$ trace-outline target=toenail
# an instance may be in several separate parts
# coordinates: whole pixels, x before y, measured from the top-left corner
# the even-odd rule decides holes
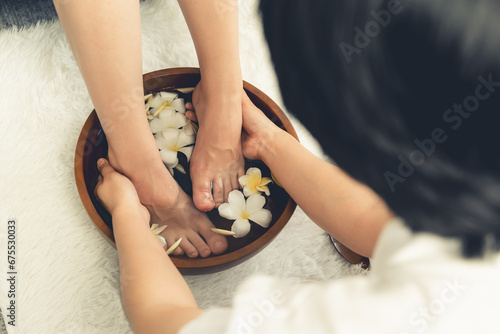
[[[198,256],[198,253],[196,252],[191,252],[190,255],[190,257],[194,257],[193,258]]]
[[[202,255],[204,256],[208,256],[210,254],[210,250],[208,249],[206,249],[202,251]]]
[[[221,248],[222,247],[222,243],[221,241],[217,241],[214,245],[214,249],[217,250]]]

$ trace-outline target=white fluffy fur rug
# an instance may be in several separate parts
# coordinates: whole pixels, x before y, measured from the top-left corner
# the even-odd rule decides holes
[[[8,30],[0,32],[0,216],[1,242],[0,305],[4,314],[7,305],[6,260],[6,226],[8,218],[18,218],[18,325],[15,329],[8,327],[10,333],[131,333],[120,302],[117,253],[100,235],[88,217],[80,201],[74,181],[73,163],[76,140],[83,124],[93,107],[85,86],[59,23],[41,24],[26,30]],[[362,273],[360,267],[347,265],[333,250],[325,233],[313,224],[298,208],[286,228],[265,250],[245,263],[224,272],[208,275],[186,277],[201,308],[230,304],[235,288],[252,273],[262,273],[297,280],[329,280]],[[178,66],[197,66],[195,51],[176,1],[155,0],[142,3],[144,72]],[[257,1],[244,0],[240,2],[241,52],[244,79],[257,86],[281,104],[278,88],[256,10]],[[298,122],[293,122],[304,144],[317,154],[321,154],[316,144]]]

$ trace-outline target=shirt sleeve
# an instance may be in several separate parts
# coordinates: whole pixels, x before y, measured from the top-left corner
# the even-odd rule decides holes
[[[324,307],[323,303],[317,301],[324,297],[322,284],[318,283],[293,284],[284,282],[278,279],[264,276],[258,276],[249,279],[239,288],[234,298],[232,308],[217,308],[207,310],[203,315],[187,324],[180,332],[180,334],[196,334],[200,333],[213,334],[260,334],[293,333],[335,333],[331,327],[331,319],[327,314],[331,311]]]

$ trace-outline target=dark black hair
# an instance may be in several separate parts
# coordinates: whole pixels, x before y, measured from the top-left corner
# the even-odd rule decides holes
[[[355,178],[375,190],[413,231],[424,231],[461,239],[465,257],[483,255],[486,244],[493,250],[500,249],[500,67],[500,20],[500,4],[493,0],[262,0],[260,6],[266,35],[286,106],[309,130],[338,165]]]

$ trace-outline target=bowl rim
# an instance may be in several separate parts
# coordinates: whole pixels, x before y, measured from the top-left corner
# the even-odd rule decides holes
[[[228,264],[235,261],[242,260],[252,254],[256,254],[268,245],[279,233],[290,219],[296,207],[296,203],[290,197],[281,216],[278,219],[264,234],[254,241],[247,245],[232,252],[203,258],[183,258],[171,256],[171,259],[178,269],[187,268],[208,268]],[[87,118],[83,126],[78,139],[76,147],[74,163],[74,170],[76,183],[79,195],[84,207],[91,219],[97,229],[109,244],[116,248],[113,233],[100,216],[94,206],[88,193],[84,178],[83,167],[83,155],[85,151],[85,147],[90,130],[97,119],[97,115],[94,108]],[[243,87],[251,99],[256,98],[260,100],[272,110],[283,125],[284,129],[298,141],[298,136],[291,122],[279,106],[268,96],[256,87],[243,80]],[[159,70],[147,73],[143,75],[143,82],[160,76],[171,75],[194,74],[200,74],[199,68],[189,67],[180,67]]]

